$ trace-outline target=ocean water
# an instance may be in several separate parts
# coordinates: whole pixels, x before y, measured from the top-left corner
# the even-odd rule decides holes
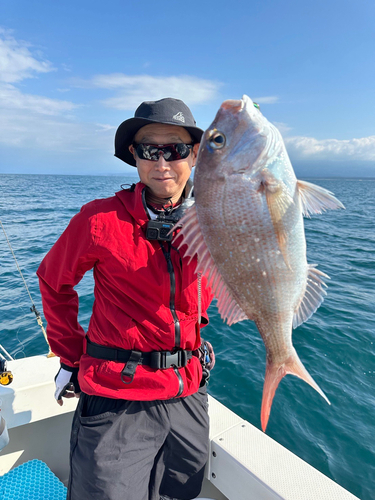
[[[333,192],[347,206],[345,211],[332,211],[305,220],[308,259],[332,278],[328,283],[328,294],[323,304],[309,321],[293,331],[293,341],[301,360],[331,401],[331,407],[309,386],[295,377],[288,376],[283,379],[276,393],[267,430],[268,435],[363,500],[375,499],[375,248],[375,179],[309,179]],[[95,198],[111,196],[123,184],[132,183],[136,178],[111,176],[0,175],[0,218],[6,230],[37,309],[42,312],[41,301],[35,272],[42,258],[83,204]],[[203,334],[214,345],[217,361],[209,385],[209,393],[260,429],[260,412],[265,363],[265,349],[255,326],[250,320],[229,327],[222,322],[214,304],[210,307],[210,323]],[[3,232],[0,227],[0,343],[15,358],[45,353],[47,349],[43,336],[30,309],[31,302],[18,272]],[[87,328],[92,305],[93,274],[88,273],[77,287],[80,297],[80,323]]]

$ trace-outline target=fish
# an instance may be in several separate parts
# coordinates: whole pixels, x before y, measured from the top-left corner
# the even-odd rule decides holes
[[[245,95],[240,100],[224,100],[210,127],[204,132],[199,149],[194,176],[194,205],[190,207],[180,221],[181,228],[175,239],[178,248],[191,260],[196,257],[196,273],[205,277],[217,301],[218,310],[223,320],[231,325],[244,320],[254,321],[264,342],[266,353],[266,365],[261,410],[261,428],[266,431],[274,396],[279,383],[286,374],[295,375],[311,386],[330,404],[327,397],[305,368],[292,344],[292,330],[310,318],[322,303],[327,292],[325,280],[330,278],[314,264],[307,264],[306,245],[303,217],[345,207],[331,192],[317,185],[297,179],[280,132],[265,117],[249,97]]]

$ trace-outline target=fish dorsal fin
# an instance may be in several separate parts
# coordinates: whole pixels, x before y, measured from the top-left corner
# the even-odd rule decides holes
[[[281,181],[276,180],[274,177],[265,170],[263,174],[264,178],[260,186],[264,189],[268,209],[280,251],[288,268],[290,267],[286,248],[288,235],[284,223],[284,217],[287,211],[294,203],[293,199],[289,193],[285,184]]]
[[[184,255],[184,257],[190,257],[189,263],[197,255],[197,263],[196,272],[200,272],[206,277],[208,284],[217,300],[218,309],[222,319],[230,325],[248,318],[234,298],[231,292],[226,285],[215,263],[205,242],[199,225],[196,207],[194,206],[187,210],[183,218],[179,221],[178,226],[182,226],[181,230],[176,236],[174,240],[180,250],[184,245],[188,245]]]
[[[324,298],[327,293],[324,288],[327,286],[324,282],[322,278],[326,278],[329,279],[329,276],[322,272],[316,269],[316,265],[309,265],[308,268],[307,283],[304,295],[293,317],[293,328],[296,328],[311,317],[323,302]]]
[[[328,190],[317,185],[304,181],[298,180],[297,185],[302,205],[302,214],[308,217],[313,213],[318,214],[330,209],[337,209],[341,208],[345,209],[344,205]]]

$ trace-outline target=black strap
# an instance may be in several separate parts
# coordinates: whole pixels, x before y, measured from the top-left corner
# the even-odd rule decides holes
[[[138,351],[132,351],[131,350],[129,359],[124,366],[124,367],[121,373],[121,378],[122,382],[126,384],[130,384],[133,380],[135,373],[137,367],[140,361],[142,354],[142,352]]]
[[[154,369],[167,369],[173,366],[179,368],[185,367],[192,356],[192,351],[182,350],[178,350],[174,352],[166,351],[159,351],[143,352],[135,350],[128,350],[111,348],[94,343],[86,335],[87,344],[86,353],[94,358],[130,364],[134,364],[135,369],[138,364],[146,365]],[[125,374],[125,378],[129,375]]]

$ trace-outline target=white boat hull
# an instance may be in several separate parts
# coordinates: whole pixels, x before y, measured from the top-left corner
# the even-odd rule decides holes
[[[220,500],[353,500],[357,498],[266,435],[248,422],[242,419],[209,395],[210,431],[210,458],[206,468],[206,481],[200,498],[207,497]],[[36,458],[45,462],[66,485],[69,473],[69,450],[70,428],[73,414],[77,400],[65,400],[63,407],[58,406],[53,398],[54,388],[54,377],[59,367],[59,359],[37,356],[7,363],[14,376],[12,385],[0,387],[0,404],[1,414],[7,422],[10,442],[0,453],[0,475],[4,474],[22,463]]]

